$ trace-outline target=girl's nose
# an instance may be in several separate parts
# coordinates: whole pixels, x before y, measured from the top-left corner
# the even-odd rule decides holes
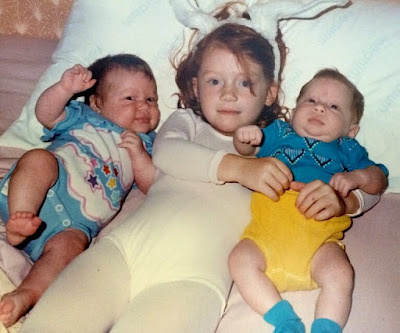
[[[232,85],[225,85],[222,89],[221,99],[226,102],[232,102],[237,100],[237,96],[236,94],[235,87]]]

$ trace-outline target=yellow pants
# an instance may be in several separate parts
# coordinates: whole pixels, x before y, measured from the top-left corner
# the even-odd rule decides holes
[[[324,221],[317,221],[313,219],[306,219],[295,207],[298,192],[288,190],[281,196],[279,202],[274,202],[266,196],[255,191],[252,195],[251,206],[252,218],[250,223],[246,228],[242,236],[244,238],[253,240],[265,255],[267,264],[266,275],[272,280],[279,291],[316,289],[318,285],[312,280],[310,270],[312,257],[322,244],[332,241],[336,242],[344,249],[344,245],[339,241],[343,238],[343,231],[349,228],[352,220],[347,216],[337,217]]]

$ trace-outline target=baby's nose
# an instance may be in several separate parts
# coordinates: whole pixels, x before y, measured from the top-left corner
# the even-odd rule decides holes
[[[142,111],[148,111],[149,109],[149,104],[147,100],[138,100],[136,104],[138,109]]]
[[[325,112],[326,108],[325,110],[325,105],[323,103],[317,102],[316,102],[314,106],[314,110],[320,112]]]

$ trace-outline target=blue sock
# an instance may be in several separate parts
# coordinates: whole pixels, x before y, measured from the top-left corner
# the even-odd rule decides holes
[[[325,318],[317,318],[319,319],[315,319],[312,325],[311,329],[311,333],[340,333],[343,331],[342,330],[339,324],[332,320]]]
[[[295,333],[305,333],[305,328],[299,317],[297,316],[289,302],[285,300],[281,300],[281,301],[274,305],[263,317],[265,321],[271,324],[275,327],[274,333],[282,333],[286,332]]]

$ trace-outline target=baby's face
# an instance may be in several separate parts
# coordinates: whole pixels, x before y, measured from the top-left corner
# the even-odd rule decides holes
[[[158,99],[157,90],[155,82],[148,77],[143,72],[137,71],[137,72],[119,68],[110,71],[105,77],[104,81],[99,90],[99,94],[94,97],[95,108],[91,104],[92,108],[96,109],[106,118],[112,121],[124,129],[132,130],[141,133],[147,133],[155,129],[159,123],[160,113],[158,106]]]
[[[330,142],[340,137],[346,136],[355,137],[358,131],[358,125],[352,123],[352,110],[351,112],[352,97],[351,92],[344,83],[330,78],[318,78],[311,81],[303,94],[298,101],[291,120],[294,130],[301,136],[314,138],[326,142]]]

